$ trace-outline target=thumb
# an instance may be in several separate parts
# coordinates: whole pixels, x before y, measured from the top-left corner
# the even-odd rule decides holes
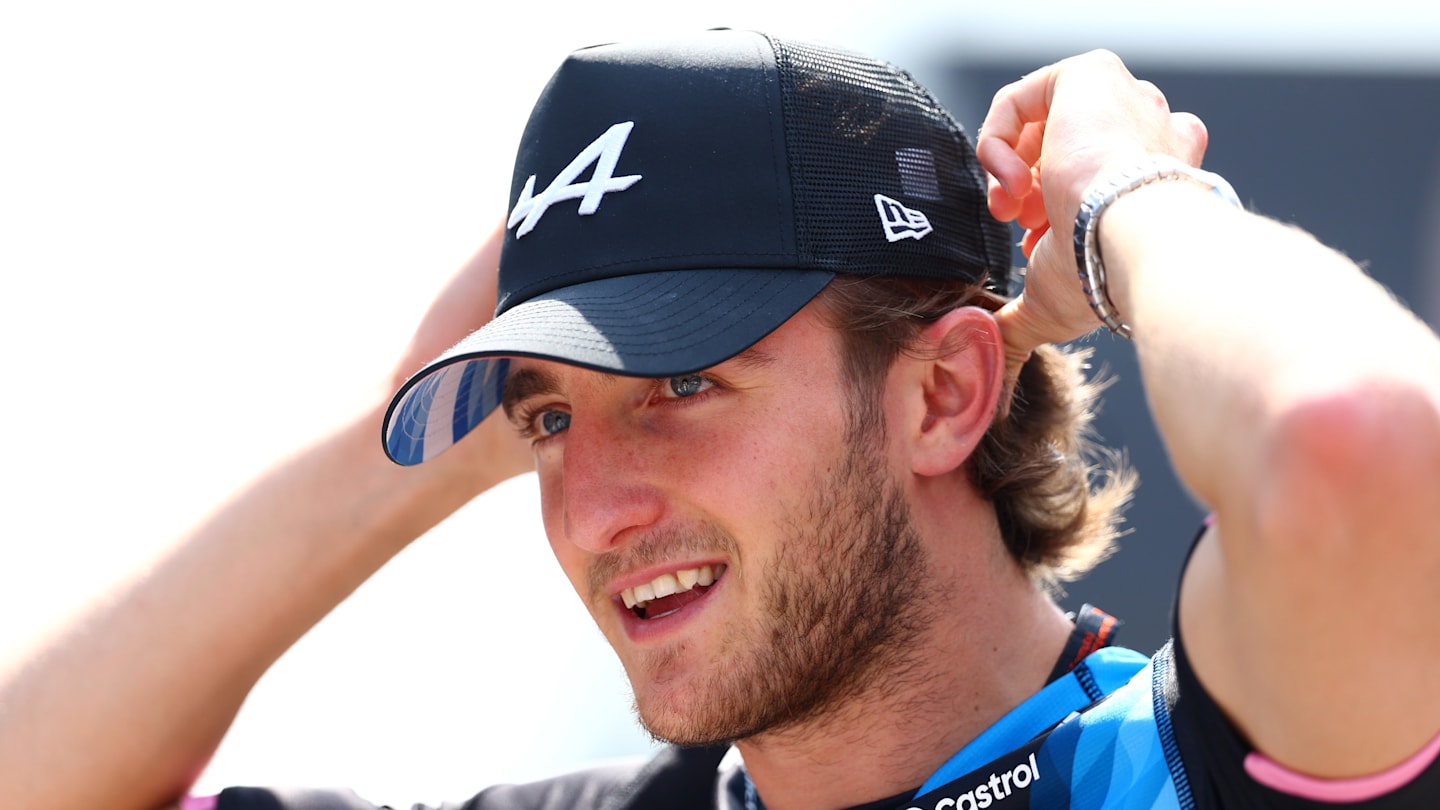
[[[1035,316],[1035,307],[1029,304],[1023,293],[994,314],[1001,333],[1005,359],[1005,371],[999,401],[998,418],[1002,419],[1008,417],[1013,404],[1020,374],[1036,348],[1046,342],[1043,338],[1043,331]]]
[[[1035,311],[1022,292],[1018,297],[1005,304],[995,315],[1003,340],[1006,365],[1005,377],[1007,393],[1017,378],[1021,368],[1029,359],[1034,349],[1046,342],[1043,320],[1037,317]]]

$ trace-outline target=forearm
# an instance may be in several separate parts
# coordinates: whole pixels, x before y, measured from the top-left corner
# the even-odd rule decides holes
[[[1145,189],[1115,203],[1100,227],[1107,262],[1118,270],[1111,296],[1132,327],[1148,398],[1179,476],[1217,516],[1216,544],[1196,555],[1181,592],[1180,623],[1199,676],[1250,742],[1276,760],[1307,773],[1340,777],[1377,773],[1414,753],[1435,735],[1439,704],[1427,678],[1440,651],[1432,634],[1402,617],[1433,614],[1439,605],[1433,583],[1440,555],[1432,539],[1437,513],[1433,483],[1440,478],[1440,349],[1432,332],[1350,261],[1298,230],[1230,208],[1189,183],[1176,182]],[[1346,654],[1336,656],[1333,639],[1347,638]],[[1343,713],[1325,710],[1336,705],[1355,707]]]
[[[1285,457],[1276,442],[1300,439],[1294,428],[1316,413],[1341,414],[1349,433],[1384,415],[1385,409],[1440,402],[1435,388],[1440,355],[1433,333],[1349,260],[1300,230],[1236,210],[1188,182],[1158,183],[1121,198],[1105,214],[1100,234],[1107,267],[1112,272],[1110,296],[1133,329],[1148,398],[1176,469],[1195,494],[1211,508],[1251,505]],[[1385,441],[1383,435],[1320,437],[1333,448],[1354,437],[1357,442]]]
[[[273,468],[217,511],[154,566],[138,575],[9,673],[0,684],[0,808],[153,807],[183,791],[213,751],[252,685],[280,654],[402,547],[492,482],[460,452],[445,462],[407,470],[388,463],[379,447],[379,412],[372,412]]]

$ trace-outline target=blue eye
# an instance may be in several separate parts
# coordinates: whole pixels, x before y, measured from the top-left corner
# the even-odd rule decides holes
[[[561,432],[568,428],[572,417],[568,412],[553,410],[549,410],[542,413],[539,418],[539,425],[541,434],[546,436]]]
[[[709,379],[699,375],[688,375],[669,378],[667,382],[670,390],[676,397],[683,398],[692,396],[705,390],[713,384]]]

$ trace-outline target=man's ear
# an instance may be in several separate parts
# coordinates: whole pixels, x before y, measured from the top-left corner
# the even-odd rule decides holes
[[[993,420],[1004,383],[1005,362],[1003,344],[998,326],[991,312],[972,306],[951,311],[921,332],[914,352],[904,355],[906,428],[911,441],[910,455],[912,471],[919,475],[943,475],[961,466],[974,450]]]

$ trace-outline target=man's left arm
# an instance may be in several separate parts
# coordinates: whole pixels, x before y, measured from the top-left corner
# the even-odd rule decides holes
[[[1414,754],[1440,733],[1440,637],[1433,620],[1440,610],[1440,345],[1435,335],[1349,260],[1296,229],[1231,207],[1197,183],[1183,180],[1154,183],[1122,195],[1104,211],[1098,233],[1111,303],[1132,331],[1150,404],[1175,467],[1188,487],[1216,516],[1192,559],[1181,593],[1180,626],[1198,677],[1256,749],[1289,768],[1320,777],[1351,777],[1380,771]],[[1197,165],[1205,147],[1204,129],[1195,118],[1171,113],[1154,87],[1134,79],[1112,55],[1092,54],[1049,67],[1001,91],[982,132],[981,157],[999,180],[991,189],[996,215],[1021,220],[1033,252],[1025,296],[1002,317],[1012,356],[1022,356],[1028,345],[1074,338],[1096,322],[1077,279],[1071,228],[1085,188],[1162,153]]]
[[[1181,594],[1180,627],[1198,676],[1257,749],[1297,770],[1323,776],[1356,776],[1384,769],[1414,753],[1440,731],[1440,637],[1433,620],[1440,612],[1440,352],[1433,334],[1350,262],[1302,233],[1229,209],[1193,187],[1166,184],[1117,202],[1106,215],[1103,250],[1120,283],[1111,295],[1131,323],[1152,410],[1180,477],[1215,514],[1214,525],[1193,556]]]

